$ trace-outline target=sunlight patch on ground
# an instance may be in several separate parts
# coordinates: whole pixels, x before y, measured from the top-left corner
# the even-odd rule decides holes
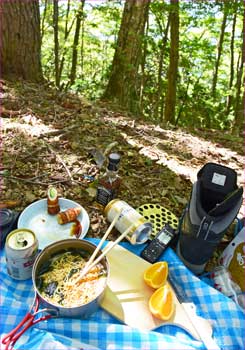
[[[120,133],[123,137],[131,146],[136,147],[140,149],[139,153],[153,160],[154,160],[159,164],[166,166],[176,174],[178,175],[182,175],[193,183],[196,181],[196,176],[198,170],[200,170],[196,167],[194,171],[194,166],[191,170],[189,166],[185,166],[181,164],[176,159],[169,157],[167,153],[160,150],[156,147],[153,146],[149,147],[143,145],[143,144],[136,140],[130,137],[125,133]]]
[[[210,141],[205,140],[200,137],[194,136],[179,130],[164,130],[160,126],[141,124],[134,120],[120,116],[121,117],[107,117],[104,118],[108,122],[118,126],[122,136],[131,146],[139,149],[139,153],[162,165],[167,167],[176,174],[184,177],[194,183],[197,179],[197,173],[206,163],[211,162],[221,164],[231,168],[237,172],[237,180],[238,186],[244,187],[245,182],[244,175],[244,158],[236,152],[224,147],[222,147]],[[240,217],[244,216],[245,204],[245,197],[240,212]]]
[[[214,162],[220,163],[233,169],[237,172],[240,184],[244,186],[244,178],[243,174],[244,164],[244,160],[242,156],[230,149],[218,146],[210,141],[205,140],[200,137],[195,136],[179,130],[170,130],[161,128],[159,125],[147,124],[142,124],[134,120],[121,116],[114,116],[112,117],[106,116],[105,120],[118,126],[122,130],[121,133],[125,140],[131,145],[140,149],[140,153],[145,155],[151,159],[156,161],[160,164],[166,165],[169,169],[179,175],[182,175],[194,182],[196,178],[197,171],[206,163],[210,162]]]
[[[56,129],[45,124],[38,118],[32,115],[26,115],[25,117],[19,118],[20,122],[15,122],[10,119],[11,120],[5,119],[3,119],[1,125],[2,129],[2,133],[3,131],[12,129],[21,132],[26,135],[32,137],[36,136],[37,137],[48,132],[52,131],[56,131]]]
[[[188,162],[183,162],[183,164],[175,157],[167,155],[168,153],[158,149],[157,147],[151,146],[146,146],[141,142],[135,138],[129,136],[124,132],[120,132],[123,137],[131,146],[139,149],[139,153],[155,161],[159,164],[166,166],[172,171],[176,174],[183,176],[188,179],[193,183],[197,180],[197,174],[200,169],[206,162],[203,162],[203,164],[198,163],[195,165],[193,164],[193,160],[189,160],[192,166],[188,166]],[[238,186],[244,186],[244,173],[242,169],[238,168],[234,161],[234,163],[238,177]],[[244,216],[245,210],[245,198],[243,198],[243,203],[240,209],[239,214],[240,218]],[[214,160],[210,159],[209,161],[215,162]]]

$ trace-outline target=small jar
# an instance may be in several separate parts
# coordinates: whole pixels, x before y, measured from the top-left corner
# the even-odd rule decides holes
[[[121,233],[125,232],[131,225],[133,225],[132,229],[131,229],[126,237],[131,244],[142,244],[146,242],[149,238],[152,231],[152,224],[148,221],[132,207],[125,202],[119,199],[115,199],[110,201],[105,208],[104,212],[106,217],[109,222],[112,222],[116,215],[121,211],[121,213],[115,225],[116,229]]]

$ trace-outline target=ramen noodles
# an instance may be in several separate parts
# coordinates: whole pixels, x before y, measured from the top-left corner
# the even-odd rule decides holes
[[[89,253],[81,250],[71,250],[54,256],[49,262],[47,266],[43,266],[39,272],[36,282],[38,290],[43,298],[47,301],[55,305],[65,307],[76,307],[87,303],[95,299],[103,290],[105,286],[107,273],[103,264],[99,263],[93,268],[76,284],[72,284],[79,276],[89,258]]]

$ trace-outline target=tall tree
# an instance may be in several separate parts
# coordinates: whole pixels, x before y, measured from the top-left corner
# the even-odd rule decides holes
[[[0,52],[1,72],[4,78],[20,78],[32,81],[38,81],[42,80],[41,57],[40,17],[38,0],[27,1],[9,0],[0,2],[1,24],[1,33]]]
[[[69,27],[68,28],[69,22],[69,16],[71,8],[71,0],[67,0],[67,3],[65,19],[65,25],[63,42],[64,42],[62,50],[62,55],[60,60],[59,69],[59,87],[61,91],[65,83],[60,84],[64,66],[65,65],[65,61],[67,58],[68,45],[67,44],[71,31],[75,22],[76,17],[74,15],[74,17]]]
[[[163,72],[164,54],[166,50],[166,46],[167,42],[168,34],[170,23],[170,16],[168,16],[167,24],[166,25],[164,30],[162,27],[160,21],[157,21],[159,26],[161,29],[162,40],[160,48],[159,64],[158,68],[157,87],[157,99],[156,103],[155,114],[156,118],[161,120],[162,122],[163,120],[164,108],[163,87],[163,77],[162,79]]]
[[[227,115],[229,114],[232,103],[233,94],[232,93],[232,89],[234,77],[234,49],[235,33],[237,16],[238,0],[235,0],[234,3],[234,13],[233,17],[231,34],[230,47],[230,70],[229,89],[229,94],[227,97],[226,113]]]
[[[236,90],[236,95],[234,103],[235,118],[234,122],[233,131],[234,134],[239,133],[244,130],[244,109],[245,93],[243,89],[243,98],[241,98],[241,94],[242,82],[243,79],[243,87],[245,84],[244,68],[245,60],[245,8],[244,6],[243,15],[243,21],[242,36],[241,34],[242,40],[240,62],[238,61],[237,73]]]
[[[139,82],[138,71],[142,55],[142,40],[145,26],[148,16],[150,0],[126,0],[125,4],[115,52],[112,65],[110,78],[106,89],[103,98],[113,100],[133,113],[137,113],[139,109]]]
[[[79,39],[81,24],[82,19],[83,15],[83,11],[85,0],[81,0],[81,2],[78,11],[76,15],[76,25],[73,43],[72,54],[72,64],[70,74],[70,80],[69,85],[70,85],[74,84],[76,76],[77,61],[78,49]]]
[[[175,120],[176,95],[177,79],[178,70],[179,48],[179,0],[171,0],[170,5],[170,40],[170,61],[168,71],[168,76],[167,91],[165,101],[165,121],[174,124]]]
[[[223,17],[220,31],[220,35],[217,47],[217,58],[215,64],[213,77],[212,86],[212,96],[215,97],[216,92],[216,88],[218,76],[218,71],[220,63],[220,59],[221,57],[224,39],[226,25],[227,21],[228,11],[228,7],[229,3],[225,1],[224,4]]]
[[[141,60],[140,65],[140,79],[139,98],[139,111],[141,115],[143,111],[143,102],[145,83],[145,70],[147,54],[147,41],[146,39],[148,35],[149,29],[149,18],[147,18],[146,25],[145,24],[144,38],[142,48]]]
[[[58,0],[53,0],[53,20],[54,38],[54,54],[55,72],[55,82],[57,87],[59,87],[60,83],[59,64],[59,38],[58,23],[59,13]]]
[[[48,0],[44,0],[43,9],[43,13],[41,22],[40,26],[40,30],[41,40],[41,42],[44,35],[45,25],[47,10],[48,4]]]

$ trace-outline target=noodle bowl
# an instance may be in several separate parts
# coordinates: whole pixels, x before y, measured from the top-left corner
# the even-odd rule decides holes
[[[53,304],[58,306],[71,307],[79,306],[87,303],[96,298],[102,291],[105,285],[106,275],[106,271],[103,265],[99,263],[85,275],[83,279],[76,285],[72,286],[72,282],[76,280],[88,261],[88,254],[86,251],[78,250],[72,250],[59,254],[51,259],[50,263],[46,271],[38,275],[37,280],[37,284],[42,297]]]
[[[104,294],[107,282],[109,268],[106,256],[93,268],[76,284],[73,283],[79,276],[85,265],[96,248],[95,245],[85,240],[75,239],[66,239],[51,244],[45,248],[38,256],[35,261],[33,268],[33,283],[38,296],[43,304],[54,310],[57,315],[68,317],[86,317],[96,310]],[[99,249],[98,256],[103,252]]]

